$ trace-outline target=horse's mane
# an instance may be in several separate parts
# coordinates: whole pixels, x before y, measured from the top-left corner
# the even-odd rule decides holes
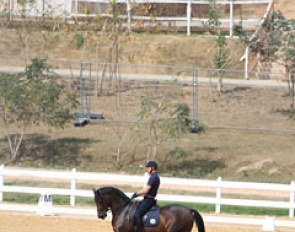
[[[125,201],[130,201],[129,197],[125,195],[122,191],[117,188],[111,187],[102,187],[104,188],[100,188],[99,190],[101,194],[106,194],[115,195],[124,200]]]

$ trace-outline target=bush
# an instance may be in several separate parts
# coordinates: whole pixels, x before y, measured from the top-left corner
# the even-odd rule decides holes
[[[84,43],[84,38],[82,34],[81,33],[77,33],[75,36],[77,48],[78,46],[80,48]]]

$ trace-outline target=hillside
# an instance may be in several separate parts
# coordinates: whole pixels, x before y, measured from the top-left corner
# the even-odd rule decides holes
[[[157,159],[161,166],[161,172],[166,176],[175,176],[214,179],[221,175],[225,180],[238,180],[289,183],[294,177],[295,160],[293,144],[295,137],[295,121],[288,118],[288,100],[285,89],[261,89],[229,86],[225,86],[226,92],[220,97],[211,86],[198,86],[198,110],[199,120],[210,128],[204,133],[200,135],[189,133],[177,141],[158,132]],[[104,123],[95,123],[82,127],[74,127],[71,123],[64,130],[52,129],[42,125],[33,127],[28,131],[20,151],[19,158],[16,163],[12,162],[9,157],[9,150],[5,134],[4,126],[0,123],[0,163],[7,165],[27,166],[31,167],[68,169],[74,167],[81,171],[95,171],[143,173],[142,166],[147,158],[148,152],[149,134],[146,127],[139,128],[136,123],[141,107],[141,98],[148,90],[155,100],[187,103],[190,107],[192,100],[192,87],[138,82],[132,83],[124,82],[124,91],[120,93],[119,110],[119,117],[117,109],[118,105],[117,95],[92,97],[93,110],[103,113],[108,121]],[[116,165],[118,157],[118,146],[120,150],[120,166]],[[117,125],[112,119],[128,122]],[[17,132],[18,128],[14,128],[12,132]]]
[[[119,63],[130,64],[162,65],[165,64],[170,65],[204,67],[213,67],[213,58],[215,51],[215,38],[203,37],[195,35],[190,37],[185,35],[148,33],[133,33],[129,36],[124,35],[120,36],[119,55]],[[108,48],[110,41],[108,35],[85,32],[79,32],[84,35],[85,41],[82,46],[78,45],[76,32],[72,31],[51,32],[41,33],[37,31],[32,31],[29,33],[12,30],[0,29],[0,51],[2,59],[1,63],[14,66],[16,58],[9,59],[9,56],[23,56],[26,54],[31,57],[37,56],[40,57],[46,57],[52,59],[66,59],[70,61],[91,60],[105,60],[108,53]],[[234,40],[228,42],[227,50],[232,62],[227,66],[234,69],[241,69],[244,63],[239,61],[244,52],[244,46],[240,41]],[[26,46],[22,43],[26,40]]]
[[[278,182],[288,183],[294,179],[295,159],[294,154],[294,122],[287,117],[289,102],[286,89],[261,89],[230,86],[226,86],[225,95],[219,96],[211,85],[199,87],[198,109],[200,121],[212,127],[221,125],[226,127],[221,129],[217,127],[210,129],[202,135],[188,134],[178,141],[168,141],[158,148],[158,159],[161,165],[161,170],[164,175],[215,179],[219,176],[231,180]],[[146,148],[142,135],[130,136],[128,125],[121,127],[123,135],[127,137],[122,146],[122,166],[116,167],[116,157],[118,138],[115,127],[110,124],[96,124],[81,128],[74,128],[71,124],[64,130],[56,130],[41,126],[32,128],[28,133],[21,151],[21,156],[17,163],[13,163],[9,158],[8,148],[3,125],[0,123],[0,162],[9,165],[54,168],[66,168],[75,167],[79,170],[129,172],[139,173],[143,171],[141,166],[146,160]],[[68,29],[52,32],[27,30],[21,31],[10,29],[0,29],[0,65],[12,67],[24,64],[24,60],[18,57],[26,55],[31,56],[39,56],[55,59],[68,60],[72,63],[66,67],[70,70],[75,65],[74,61],[87,60],[104,60],[107,54],[107,48],[111,38],[99,33],[82,32],[85,40],[82,46],[77,41],[76,32]],[[215,38],[196,35],[189,37],[183,34],[175,32],[170,34],[160,33],[133,33],[129,36],[124,35],[120,37],[120,55],[119,59],[121,63],[142,64],[166,64],[178,66],[213,67],[213,59],[215,47]],[[142,97],[144,88],[154,88],[158,96],[168,95],[176,98],[176,90],[179,86],[167,87],[153,83],[149,86],[142,83],[127,83],[124,93],[122,93],[124,114],[134,118],[140,106],[140,101],[133,101]],[[232,59],[228,67],[235,69],[243,69],[243,63],[240,59],[244,52],[244,45],[237,40],[231,40],[226,47]],[[104,96],[95,98],[92,103],[95,110],[103,112],[106,116],[114,117],[116,104],[115,96],[108,97]],[[279,0],[275,6],[291,18],[295,16],[293,0]],[[184,86],[180,91],[181,101],[192,105],[192,90]],[[61,61],[52,63],[58,66],[67,66]],[[138,74],[145,74],[145,70],[137,69]],[[236,73],[235,78],[240,79],[244,77]],[[169,68],[164,68],[164,72],[169,72]],[[158,69],[154,68],[152,72],[157,73]]]
[[[32,56],[46,57],[54,59],[68,59],[73,61],[86,60],[105,60],[109,49],[110,38],[103,33],[88,30],[86,24],[83,31],[77,33],[77,29],[69,25],[64,27],[60,24],[58,32],[55,25],[46,25],[50,30],[36,31],[35,27],[25,23],[20,25],[16,25],[17,30],[4,29],[0,30],[0,54],[11,56]],[[152,28],[148,33],[133,33],[129,36],[125,35],[120,35],[119,56],[120,63],[148,64],[168,64],[184,66],[191,66],[209,68],[214,67],[213,58],[216,51],[216,45],[215,38],[198,36],[196,33],[189,37],[183,33],[175,31],[168,33],[157,32],[156,28]],[[227,54],[231,59],[226,68],[237,69],[243,69],[244,67],[240,59],[244,52],[245,47],[240,41],[236,40],[228,41],[227,50]],[[280,10],[289,18],[295,17],[295,10],[291,0],[275,0],[275,10]],[[9,60],[6,56],[1,63],[9,62],[15,65],[15,59]],[[79,41],[80,34],[84,42]],[[259,14],[263,13],[260,8]],[[49,31],[55,28],[54,32]]]

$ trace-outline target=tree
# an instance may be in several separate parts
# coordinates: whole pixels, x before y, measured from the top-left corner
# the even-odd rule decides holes
[[[123,41],[128,41],[128,42],[132,40],[131,29],[131,21],[132,19],[131,14],[142,15],[148,15],[152,18],[154,17],[151,9],[153,4],[144,4],[132,2],[129,0],[126,1],[127,7],[127,24],[125,17],[120,17],[120,15],[124,14],[125,8],[123,11],[122,5],[119,1],[115,0],[109,0],[109,7],[106,12],[108,16],[106,17],[98,17],[103,21],[103,25],[101,34],[98,38],[96,47],[97,55],[102,52],[100,50],[104,44],[100,39],[102,34],[106,36],[108,41],[107,48],[107,52],[105,57],[103,61],[102,69],[99,73],[97,67],[97,97],[105,94],[108,95],[112,94],[120,89],[123,81],[121,77],[119,62],[120,62],[120,57],[124,49],[125,48],[121,46]],[[128,61],[132,63],[137,52],[132,52],[128,57]]]
[[[226,54],[226,50],[225,47],[227,43],[225,36],[222,36],[220,31],[216,40],[216,44],[217,50],[214,56],[214,64],[215,66],[218,70],[218,80],[217,89],[220,94],[223,92],[223,76],[225,65],[227,64],[228,60],[228,58]]]
[[[105,60],[105,62],[102,68],[102,72],[99,85],[97,87],[97,95],[103,95],[104,86],[107,95],[112,91],[117,91],[120,87],[121,81],[119,71],[119,43],[120,29],[122,29],[122,23],[118,17],[120,12],[118,8],[117,0],[111,0],[110,3],[110,7],[107,12],[112,15],[105,19],[104,28],[106,32],[108,39],[109,37],[110,42],[108,46],[108,51]]]
[[[113,111],[113,115],[112,117],[108,116],[109,120],[105,123],[107,131],[111,129],[112,136],[115,135],[113,143],[117,145],[117,147],[113,146],[114,150],[116,147],[116,153],[115,151],[114,155],[116,159],[116,163],[117,167],[121,167],[123,163],[122,152],[124,143],[125,143],[127,139],[130,139],[130,135],[132,131],[131,129],[133,124],[133,122],[128,123],[124,123],[124,120],[130,116],[129,114],[134,111],[129,108],[129,104],[133,104],[132,103],[127,103],[127,109],[122,107],[120,100],[121,99],[119,91],[118,91],[114,97],[115,97],[115,105]],[[133,101],[135,100],[130,100]]]
[[[70,111],[78,105],[75,94],[71,92],[67,93],[65,88],[66,86],[59,81],[60,77],[53,71],[51,66],[46,63],[44,59],[35,58],[31,60],[32,63],[26,67],[24,72],[14,74],[0,73],[0,116],[4,124],[9,145],[11,158],[16,161],[18,157],[18,152],[22,142],[24,135],[31,126],[43,123],[56,128],[64,128],[65,124],[74,117]],[[10,133],[14,129],[15,133]]]
[[[109,42],[107,45],[107,53],[103,63],[101,73],[99,77],[98,73],[99,69],[97,66],[97,96],[110,95],[115,95],[116,101],[116,106],[115,110],[116,114],[112,121],[107,124],[107,126],[112,128],[116,136],[116,142],[117,146],[116,155],[116,163],[119,168],[122,163],[122,148],[123,144],[128,137],[130,130],[126,130],[126,126],[121,123],[122,119],[122,115],[120,103],[123,81],[120,74],[119,63],[120,54],[122,51],[120,44],[123,40],[130,41],[131,39],[130,35],[131,29],[131,11],[132,5],[130,0],[127,1],[127,14],[128,26],[124,27],[126,24],[126,20],[119,17],[120,14],[122,14],[122,5],[115,0],[111,0],[109,6],[108,12],[109,16],[103,18],[104,22],[103,29],[103,34],[107,37]],[[97,51],[97,56],[101,47],[101,41],[97,40],[96,53]],[[132,53],[128,58],[129,62],[133,62],[134,56]],[[98,62],[97,65],[101,65]],[[146,6],[143,10],[147,8]]]
[[[237,27],[235,31],[237,32],[240,37],[246,44],[250,48],[252,53],[257,54],[262,62],[266,61],[275,62],[283,66],[286,71],[289,89],[290,103],[290,110],[289,110],[291,118],[295,118],[294,97],[295,99],[295,76],[291,73],[295,68],[295,20],[290,20],[286,19],[280,11],[275,11],[267,17],[265,21],[255,35],[250,37],[246,33],[241,27]]]
[[[220,30],[220,24],[218,12],[216,4],[216,0],[208,0],[209,4],[209,9],[207,13],[208,17],[209,18],[207,23],[208,25],[208,31],[212,33],[216,28],[217,26]]]
[[[215,0],[208,0],[209,2],[209,6],[208,17],[209,17],[208,21],[209,31],[213,30],[217,30],[217,34],[216,45],[217,51],[216,49],[213,61],[215,68],[218,69],[217,74],[218,72],[218,76],[217,89],[220,94],[221,93],[223,92],[223,76],[225,65],[228,63],[229,59],[226,53],[226,49],[227,42],[226,37],[222,35],[222,31],[220,26],[221,24],[219,20],[218,10],[217,9]]]
[[[138,115],[139,116],[137,127],[141,129],[139,131],[144,138],[148,149],[147,152],[147,160],[150,160],[150,158],[156,159],[157,150],[158,146],[166,142],[170,139],[178,140],[180,138],[186,133],[190,131],[190,127],[189,108],[185,103],[179,103],[175,100],[166,98],[162,99],[155,97],[155,93],[151,91],[146,91],[141,100],[141,109]]]

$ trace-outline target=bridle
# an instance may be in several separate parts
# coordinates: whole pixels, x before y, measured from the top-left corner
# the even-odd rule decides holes
[[[109,207],[106,202],[102,200],[101,194],[99,190],[96,190],[94,191],[95,195],[95,201],[97,206],[97,210],[98,218],[103,219],[105,219],[107,216],[107,212],[109,209]],[[98,208],[98,205],[101,206],[99,210]]]

